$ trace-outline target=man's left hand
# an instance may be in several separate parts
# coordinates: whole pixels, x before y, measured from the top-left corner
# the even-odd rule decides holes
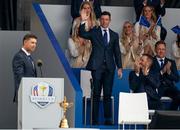
[[[118,78],[122,78],[122,68],[119,68],[117,72],[118,74]]]

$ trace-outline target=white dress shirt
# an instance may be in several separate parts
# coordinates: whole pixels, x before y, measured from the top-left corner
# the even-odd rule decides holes
[[[100,26],[101,28],[102,35],[103,37],[105,32],[103,31],[106,30],[107,34],[107,39],[109,44],[110,38],[109,28],[104,28]]]

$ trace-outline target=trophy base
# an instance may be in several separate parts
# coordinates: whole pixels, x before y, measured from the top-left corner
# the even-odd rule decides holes
[[[67,119],[65,118],[63,118],[60,123],[59,128],[69,128]]]

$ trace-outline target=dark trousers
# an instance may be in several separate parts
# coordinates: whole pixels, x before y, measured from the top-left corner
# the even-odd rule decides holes
[[[166,96],[171,98],[172,100],[172,102],[170,106],[170,110],[177,110],[179,105],[180,105],[180,91],[175,87],[168,87],[164,89],[164,93],[163,96]]]
[[[155,99],[149,98],[148,101],[148,107],[149,109],[158,110],[163,110],[164,108],[162,102],[161,103],[160,99]]]
[[[94,87],[92,91],[93,91],[93,102],[92,119],[92,123],[94,124],[98,124],[99,114],[99,104],[101,93],[102,87],[103,89],[103,103],[104,113],[105,121],[112,121],[112,117],[111,98],[112,90],[114,75],[114,70],[111,71],[107,69],[107,67],[105,63],[101,66],[102,67],[92,72],[93,83]]]

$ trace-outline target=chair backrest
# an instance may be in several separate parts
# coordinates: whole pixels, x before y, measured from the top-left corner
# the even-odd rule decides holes
[[[81,70],[80,75],[80,83],[83,93],[83,98],[85,96],[89,96],[90,98],[91,90],[91,86],[90,79],[92,78],[91,73],[91,71],[85,70]]]
[[[86,96],[86,97],[90,97],[91,95],[91,89],[92,85],[91,87],[91,81],[89,80],[92,80],[91,71],[85,70],[81,70],[80,75],[80,83],[83,93],[83,97]],[[102,97],[103,94],[103,90],[102,88],[101,95]]]
[[[149,118],[148,108],[147,97],[146,93],[128,93],[120,92],[119,97],[119,108],[118,123],[121,124],[128,122],[128,123],[132,122],[132,123],[136,122],[140,122],[148,120]]]

